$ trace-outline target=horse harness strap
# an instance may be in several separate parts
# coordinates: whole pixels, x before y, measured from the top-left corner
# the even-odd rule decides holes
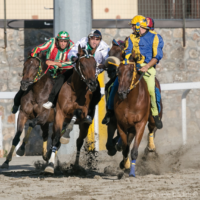
[[[78,71],[75,66],[74,68],[75,70],[79,75],[84,82],[86,82],[86,79],[83,74],[81,70],[80,64],[80,60],[83,58],[87,58],[94,57],[94,55],[89,54],[87,50],[88,49],[84,49],[84,50],[86,54],[85,55],[78,58],[79,62],[78,67]],[[97,78],[97,75],[96,76]]]
[[[48,71],[51,67],[50,65],[48,66],[44,73],[42,73],[41,59],[38,57],[33,57],[36,58],[38,61],[39,59],[39,66],[37,74],[33,81],[33,83],[34,83],[41,79]],[[70,65],[74,63],[70,61],[66,61],[66,63]],[[54,76],[53,78],[55,78]]]
[[[124,64],[133,64],[134,65],[134,69],[131,83],[129,88],[127,92],[129,93],[130,91],[138,85],[145,73],[146,72],[143,72],[138,80],[134,83],[135,80],[137,75],[137,71],[135,66],[135,62],[131,62],[129,61],[125,62],[125,60],[124,60],[119,63]],[[119,67],[119,65],[112,62],[108,61],[108,64],[111,64],[116,66]]]

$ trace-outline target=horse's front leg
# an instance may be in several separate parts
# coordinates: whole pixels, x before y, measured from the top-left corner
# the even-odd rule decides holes
[[[115,132],[117,128],[116,120],[115,120],[111,118],[111,119],[107,126],[107,130],[108,136],[106,146],[107,151],[108,149],[108,155],[113,156],[115,155],[117,151],[115,147],[116,143],[116,139],[118,139],[118,137],[115,139],[113,139]]]
[[[135,170],[136,160],[138,156],[138,148],[140,144],[144,131],[146,123],[146,122],[144,119],[143,122],[140,122],[135,125],[136,134],[132,150],[131,151],[131,159],[132,159],[130,171],[129,176],[134,177],[135,177]]]
[[[23,141],[21,145],[16,152],[17,155],[22,156],[25,154],[25,147],[29,139],[30,133],[31,133],[33,128],[31,124],[30,123],[26,134],[25,133],[25,138],[24,136]]]
[[[24,112],[20,111],[18,118],[17,125],[17,131],[14,138],[12,142],[12,146],[9,153],[6,158],[6,161],[2,164],[1,168],[9,168],[9,163],[12,159],[12,156],[16,146],[17,146],[20,140],[20,137],[23,130],[25,124],[28,119],[26,114]]]
[[[57,110],[54,123],[53,127],[54,135],[54,136],[52,144],[51,156],[50,157],[48,166],[46,167],[44,171],[50,173],[54,173],[55,158],[56,158],[57,151],[60,145],[59,139],[60,141],[60,136],[64,120],[65,119],[64,114],[61,109],[60,109],[58,105],[56,108]]]
[[[79,133],[79,137],[78,137],[76,142],[77,150],[75,164],[77,166],[79,165],[80,151],[83,144],[85,138],[86,138],[88,131],[90,125],[85,123],[80,123],[79,126],[80,131]]]
[[[42,131],[43,131],[42,135],[43,139],[43,143],[42,156],[45,161],[48,161],[49,157],[48,159],[47,152],[47,145],[48,139],[49,125],[47,122],[46,124],[42,125],[41,126]]]
[[[119,124],[117,124],[117,128],[119,132],[121,138],[123,142],[122,149],[123,149],[122,153],[123,155],[123,159],[120,163],[120,167],[122,170],[129,169],[130,167],[130,162],[128,156],[129,151],[129,147],[127,138],[127,134],[126,133]]]

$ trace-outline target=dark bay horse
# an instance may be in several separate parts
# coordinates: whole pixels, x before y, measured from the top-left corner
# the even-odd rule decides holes
[[[12,156],[15,149],[20,140],[20,136],[23,130],[25,123],[29,120],[35,119],[33,121],[29,126],[28,132],[23,141],[23,143],[16,153],[19,155],[24,155],[25,149],[25,145],[27,142],[30,133],[32,129],[36,124],[40,125],[43,132],[42,136],[43,138],[43,150],[42,154],[44,160],[47,160],[46,154],[47,152],[47,144],[49,127],[49,123],[53,122],[54,120],[55,113],[54,109],[47,110],[42,107],[43,103],[47,101],[53,86],[53,80],[50,75],[47,71],[47,65],[45,64],[46,60],[45,56],[41,55],[35,58],[29,57],[24,64],[23,75],[21,83],[21,89],[25,92],[21,99],[20,109],[17,124],[17,131],[14,138],[12,142],[12,146],[10,151],[6,158],[6,160],[1,167],[4,168],[9,168],[9,163],[12,159]]]
[[[117,65],[121,64],[120,63],[120,57],[122,49],[124,49],[125,45],[125,41],[120,41],[116,42],[114,39],[112,42],[112,47],[110,51],[109,52],[109,58],[107,59],[105,63],[107,70],[108,78],[109,76],[110,80],[105,86],[105,90],[106,98],[108,98],[108,90],[111,85],[113,82],[112,78],[113,79],[115,79],[117,75],[116,73],[117,67],[114,65],[108,63],[110,62],[114,63],[113,62]],[[108,136],[106,146],[107,151],[108,149],[108,155],[113,156],[116,154],[117,150],[120,151],[121,149],[120,144],[119,146],[118,141],[121,141],[119,136],[119,132],[117,131],[117,136],[114,138],[113,139],[116,130],[117,130],[117,123],[115,115],[114,115],[110,118],[110,122],[107,125],[107,130]]]
[[[49,161],[49,165],[45,169],[44,171],[50,173],[54,173],[55,153],[54,153],[57,149],[56,143],[60,140],[62,144],[68,143],[69,138],[69,134],[73,127],[74,123],[79,124],[80,133],[76,143],[77,147],[77,151],[75,165],[78,165],[79,163],[80,150],[83,144],[85,138],[88,132],[89,124],[81,122],[87,116],[89,107],[93,94],[96,89],[100,90],[99,85],[97,80],[96,69],[96,62],[93,56],[96,49],[93,49],[90,55],[87,50],[81,49],[79,44],[78,51],[78,60],[72,74],[71,78],[63,85],[59,94],[56,106],[56,114],[53,128],[54,130],[55,137],[53,141],[53,145],[51,157]],[[62,129],[62,125],[64,121],[68,123],[67,131],[60,139],[60,132]],[[94,116],[94,110],[93,113],[92,119]]]
[[[136,71],[136,66],[134,61],[133,56],[130,61],[130,64],[126,65],[121,63],[118,69],[118,77],[119,85],[117,94],[115,96],[114,107],[115,115],[117,122],[117,128],[119,132],[123,142],[123,154],[124,158],[120,164],[121,169],[130,169],[130,162],[128,156],[130,145],[135,136],[134,144],[131,153],[132,163],[131,165],[130,176],[135,176],[135,162],[137,158],[138,154],[138,148],[142,138],[146,123],[149,122],[148,125],[149,132],[148,143],[146,150],[151,151],[155,151],[155,146],[153,138],[157,129],[153,118],[151,114],[150,105],[150,97],[148,92],[146,83],[143,78],[138,82],[140,75]],[[120,46],[113,45],[110,51],[110,55],[115,54],[122,62],[123,60]],[[156,86],[160,91],[160,86],[158,81],[156,78]],[[130,90],[130,84],[136,84],[135,87]],[[161,111],[159,115],[162,118],[162,102],[161,105]],[[109,136],[110,132],[107,137],[113,137]]]

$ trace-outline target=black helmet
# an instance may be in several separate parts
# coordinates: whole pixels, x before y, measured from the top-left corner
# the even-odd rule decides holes
[[[98,38],[102,39],[102,36],[100,31],[98,30],[92,30],[88,36],[88,38],[93,37],[93,36]]]

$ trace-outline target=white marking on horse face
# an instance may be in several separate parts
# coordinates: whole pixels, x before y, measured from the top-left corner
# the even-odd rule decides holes
[[[31,62],[32,64],[32,61]]]

